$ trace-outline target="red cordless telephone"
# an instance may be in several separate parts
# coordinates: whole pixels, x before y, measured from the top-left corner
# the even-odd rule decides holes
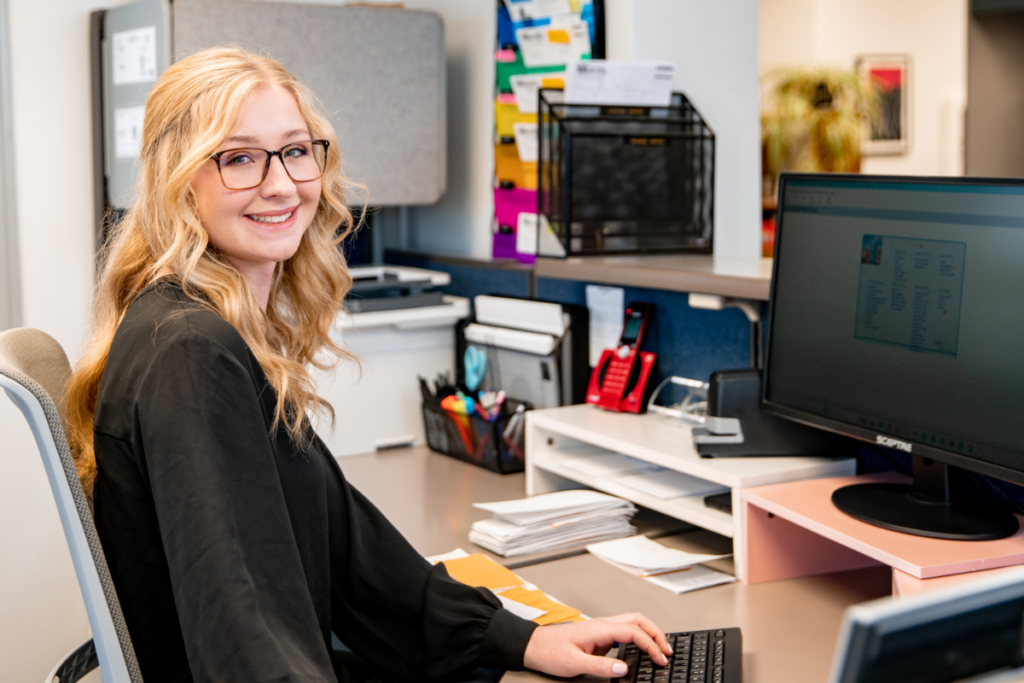
[[[656,354],[639,351],[650,318],[653,312],[653,304],[632,301],[626,309],[622,334],[617,348],[604,350],[590,380],[586,401],[612,411],[640,413],[643,409],[645,390],[653,372],[656,359]]]

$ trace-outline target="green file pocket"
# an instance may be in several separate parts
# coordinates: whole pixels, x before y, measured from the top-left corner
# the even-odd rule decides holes
[[[521,472],[525,469],[525,413],[531,407],[528,403],[507,399],[502,406],[502,412],[495,421],[489,421],[478,414],[466,415],[447,410],[432,402],[424,401],[422,405],[427,444],[432,450],[502,474]]]
[[[510,78],[515,75],[532,74],[537,74],[557,72],[561,72],[565,70],[565,65],[536,67],[530,68],[526,67],[520,54],[517,50],[515,61],[510,62],[496,61],[495,66],[496,70],[497,88],[498,92],[512,92],[511,83]]]

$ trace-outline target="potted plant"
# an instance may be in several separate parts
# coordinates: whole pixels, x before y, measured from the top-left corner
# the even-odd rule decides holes
[[[871,85],[863,80],[855,71],[822,67],[812,69],[784,68],[769,72],[762,79],[762,171],[766,198],[774,198],[779,173],[783,171],[824,172],[859,172],[861,159],[861,139],[865,121],[879,117],[879,102]]]

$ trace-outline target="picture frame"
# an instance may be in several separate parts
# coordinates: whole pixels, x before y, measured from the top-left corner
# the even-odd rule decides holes
[[[905,54],[869,54],[856,57],[855,68],[865,82],[877,88],[880,100],[880,120],[865,122],[861,150],[863,156],[906,154],[910,147],[911,96],[911,57]]]

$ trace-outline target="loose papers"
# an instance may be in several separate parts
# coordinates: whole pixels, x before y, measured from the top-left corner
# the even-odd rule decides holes
[[[472,525],[469,538],[472,542],[497,554],[508,557],[538,552],[546,552],[582,546],[586,544],[633,535],[637,531],[628,521],[637,510],[630,502],[594,491],[570,490],[518,500],[478,504],[474,506],[494,513],[492,518],[476,522]]]
[[[588,545],[587,550],[600,559],[625,571],[678,594],[710,586],[734,581],[735,577],[701,566],[703,562],[730,557],[725,555],[696,554],[666,547],[643,536],[628,538]]]
[[[584,60],[568,64],[565,75],[565,102],[571,104],[594,104],[668,107],[671,101],[674,72],[674,64],[667,62],[597,60]]]

